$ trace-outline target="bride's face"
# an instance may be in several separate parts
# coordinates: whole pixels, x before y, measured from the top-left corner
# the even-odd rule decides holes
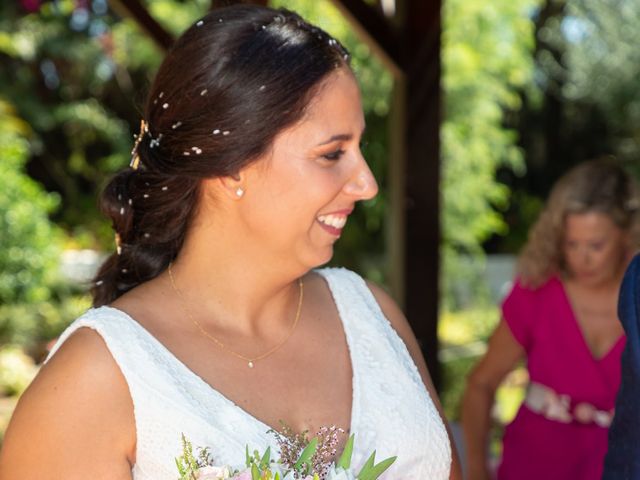
[[[338,70],[325,80],[311,101],[302,120],[277,136],[269,153],[242,172],[245,182],[246,192],[241,202],[240,215],[246,231],[272,252],[287,259],[293,259],[310,268],[326,263],[333,255],[333,245],[339,237],[356,202],[374,197],[378,189],[376,182],[360,150],[360,143],[365,125],[358,86],[351,72],[345,68]]]

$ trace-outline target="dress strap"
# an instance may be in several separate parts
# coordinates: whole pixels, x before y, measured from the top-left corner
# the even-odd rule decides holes
[[[136,373],[130,366],[135,365],[137,354],[133,347],[140,338],[140,334],[134,322],[128,319],[125,313],[113,308],[105,307],[91,308],[69,325],[59,337],[51,349],[44,363],[48,362],[71,335],[82,328],[89,328],[96,332],[103,340],[111,355],[127,380]],[[121,341],[122,337],[129,340],[126,344]]]
[[[378,457],[384,458],[397,455],[399,461],[390,468],[383,478],[402,479],[442,479],[450,477],[451,451],[446,430],[416,366],[406,346],[382,311],[374,295],[363,278],[351,271],[340,268],[331,268],[316,271],[326,280],[343,323],[352,361],[354,379],[352,429],[356,436],[357,447],[354,451],[353,463],[362,465],[371,451],[376,450]]]

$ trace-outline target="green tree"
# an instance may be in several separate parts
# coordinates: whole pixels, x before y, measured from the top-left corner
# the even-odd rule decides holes
[[[519,90],[532,83],[533,63],[531,54],[534,44],[534,25],[531,18],[538,4],[538,0],[501,0],[469,2],[462,0],[446,0],[444,4],[443,51],[444,120],[441,130],[442,150],[443,240],[443,287],[446,299],[451,303],[456,284],[473,273],[464,270],[468,258],[482,261],[482,243],[492,235],[506,233],[506,226],[501,212],[507,207],[510,192],[507,186],[496,181],[496,172],[499,167],[507,167],[519,174],[524,173],[524,163],[516,132],[505,127],[505,113],[521,108]]]
[[[31,130],[28,146],[28,165],[30,175],[41,182],[47,190],[59,193],[63,205],[52,217],[77,239],[90,232],[83,243],[88,246],[98,246],[93,238],[97,232],[104,246],[110,239],[109,227],[96,212],[96,194],[108,174],[126,165],[131,143],[131,135],[128,126],[138,123],[137,103],[152,71],[160,61],[160,53],[150,39],[141,33],[133,22],[120,20],[109,11],[105,1],[79,2],[63,0],[54,2],[44,2],[37,12],[27,13],[21,9],[20,2],[1,2],[0,11],[0,90],[15,106],[17,115],[29,125]]]
[[[26,174],[25,167],[28,157],[31,131],[28,125],[16,116],[13,107],[7,100],[0,97],[0,344],[19,344],[29,348],[35,358],[40,358],[39,342],[51,339],[58,335],[65,326],[88,305],[83,296],[79,296],[60,278],[60,260],[65,234],[50,221],[49,216],[59,205],[59,198],[57,194],[45,192],[44,188]],[[6,365],[0,365],[0,388],[8,378],[17,378],[10,372],[1,371]]]
[[[43,301],[49,299],[48,287],[57,280],[56,276],[61,247],[61,233],[50,222],[48,216],[59,204],[57,195],[48,193],[25,173],[25,165],[28,155],[28,144],[25,137],[29,132],[28,124],[16,117],[11,105],[0,97],[0,305],[5,304]]]
[[[560,62],[554,61],[554,57],[548,57],[543,67],[549,76],[565,80],[559,93],[565,100],[570,114],[572,109],[575,117],[579,117],[583,109],[588,106],[597,109],[604,119],[606,127],[599,134],[610,138],[611,153],[633,166],[640,157],[640,60],[640,51],[637,47],[640,43],[640,2],[625,0],[572,0],[567,2],[563,16],[548,24],[543,32],[557,47],[565,52]]]
[[[603,155],[614,154],[639,175],[638,160],[640,152],[640,84],[637,80],[640,73],[640,54],[635,46],[640,42],[640,33],[637,27],[640,16],[640,4],[634,0],[546,0],[534,18],[536,26],[535,76],[539,91],[534,94],[526,91],[522,95],[524,106],[510,122],[521,134],[523,148],[526,152],[527,176],[522,179],[511,179],[510,183],[519,198],[540,200],[545,198],[556,179],[577,163]],[[519,231],[522,239],[531,222],[519,222],[521,208],[518,203],[514,208],[512,229]]]

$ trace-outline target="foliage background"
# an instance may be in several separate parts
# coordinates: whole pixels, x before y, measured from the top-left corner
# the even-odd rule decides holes
[[[498,311],[489,296],[483,271],[485,253],[517,253],[555,178],[577,162],[603,154],[615,154],[633,170],[640,173],[640,49],[640,1],[623,0],[443,0],[442,62],[443,66],[442,183],[443,258],[441,336],[445,368],[444,403],[449,417],[457,417],[457,403],[466,374],[498,319]],[[109,174],[126,166],[144,95],[163,54],[132,20],[119,17],[104,0],[30,1],[0,3],[0,344],[4,345],[0,367],[21,362],[23,373],[33,371],[21,353],[24,349],[35,359],[41,358],[43,343],[59,334],[62,328],[89,305],[84,285],[70,284],[60,273],[61,252],[85,247],[109,252],[113,247],[112,231],[96,210],[96,197]],[[387,276],[384,237],[387,207],[387,136],[392,78],[327,0],[274,0],[272,4],[296,10],[340,39],[352,53],[354,67],[361,83],[368,129],[363,151],[382,187],[379,197],[358,209],[338,245],[335,261],[382,283]],[[209,9],[209,0],[147,0],[150,12],[166,29],[177,35]],[[10,393],[18,392],[24,383],[0,373],[0,388]]]
[[[505,111],[518,110],[521,105],[520,91],[526,87],[532,88],[534,65],[532,54],[534,43],[534,26],[530,16],[540,4],[539,0],[497,0],[490,2],[470,2],[463,0],[447,0],[444,4],[442,49],[444,101],[444,113],[441,131],[442,149],[443,242],[441,254],[443,259],[443,306],[447,309],[457,309],[486,298],[489,293],[480,276],[484,258],[483,243],[493,235],[505,235],[508,231],[502,214],[509,205],[510,189],[506,184],[496,181],[496,171],[500,168],[507,169],[521,177],[525,171],[524,153],[518,144],[518,133],[504,124]],[[464,277],[469,291],[465,297],[456,293]]]

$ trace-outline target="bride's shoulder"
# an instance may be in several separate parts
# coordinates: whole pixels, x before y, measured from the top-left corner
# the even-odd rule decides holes
[[[91,328],[78,328],[62,343],[57,351],[40,370],[33,382],[21,397],[5,436],[3,448],[5,460],[13,458],[9,463],[17,464],[19,460],[32,463],[52,452],[69,451],[74,452],[74,459],[105,455],[115,462],[119,451],[128,457],[133,451],[132,446],[135,441],[135,423],[133,417],[133,409],[126,382],[100,335]]]
[[[40,406],[58,414],[69,414],[73,416],[75,424],[79,424],[79,415],[85,415],[88,419],[98,413],[103,414],[109,411],[112,405],[114,413],[127,404],[131,404],[127,384],[117,364],[113,358],[102,337],[94,329],[82,327],[74,331],[42,368],[32,383],[22,396],[21,401],[25,406],[37,410]],[[105,406],[105,411],[99,411]]]
[[[58,382],[62,379],[75,378],[74,384],[69,387],[79,388],[88,386],[89,380],[99,377],[115,382],[119,381],[122,376],[102,336],[93,328],[88,325],[81,325],[74,329],[58,347],[55,352],[42,367],[32,386],[37,387],[39,383],[45,380]],[[71,374],[69,378],[66,374]]]

